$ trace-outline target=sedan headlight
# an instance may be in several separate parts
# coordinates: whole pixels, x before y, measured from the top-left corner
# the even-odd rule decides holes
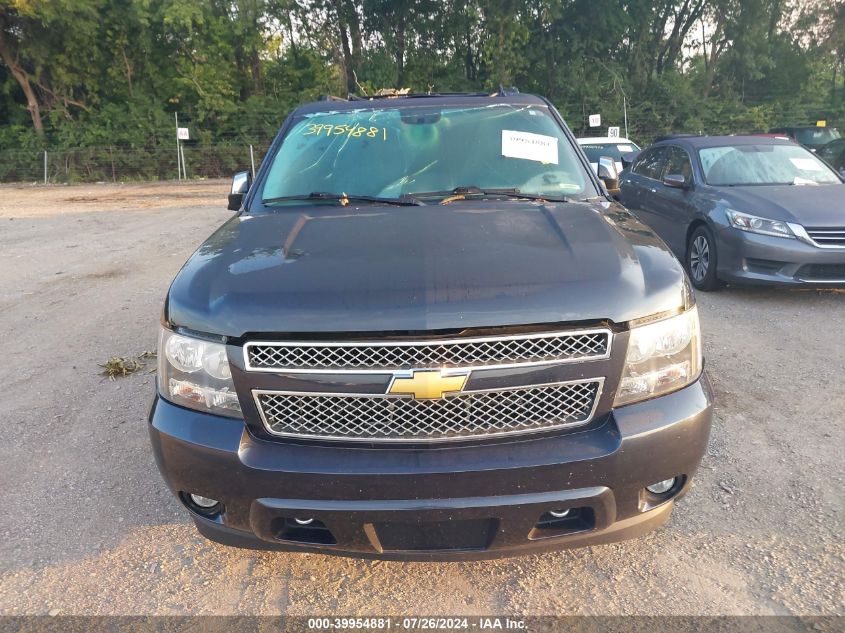
[[[781,237],[792,238],[796,237],[787,222],[763,218],[733,210],[727,208],[726,212],[730,225],[734,228],[748,232]]]
[[[681,314],[644,325],[633,327],[630,332],[625,365],[614,403],[616,407],[636,402],[675,391],[695,381],[701,373],[703,361],[700,339],[700,329],[697,308],[693,307]]]
[[[175,404],[206,412],[232,417],[242,417],[240,406],[231,376],[225,345],[181,334],[162,328],[159,339],[158,352],[158,383],[161,396]]]

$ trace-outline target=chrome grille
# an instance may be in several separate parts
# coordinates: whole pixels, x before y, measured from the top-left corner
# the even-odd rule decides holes
[[[839,228],[806,228],[807,233],[812,240],[818,245],[824,247],[845,247],[845,227]]]
[[[564,362],[607,358],[610,350],[610,331],[602,329],[579,331],[477,338],[391,342],[382,340],[349,342],[252,342],[245,345],[246,368],[253,371],[326,371],[347,370],[386,371],[413,368],[462,367],[515,364],[531,362]]]
[[[437,441],[474,437],[522,433],[584,425],[592,418],[604,380],[600,379],[504,390],[465,392],[435,400],[417,400],[407,397],[380,395],[358,395],[352,396],[256,391],[254,396],[266,428],[273,435],[302,438],[380,442]]]

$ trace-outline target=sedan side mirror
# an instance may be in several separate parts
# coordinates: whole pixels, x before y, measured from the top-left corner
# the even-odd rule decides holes
[[[612,158],[605,156],[600,156],[597,168],[597,174],[599,178],[603,183],[608,192],[611,196],[615,196],[620,193],[619,184],[619,177],[615,162]]]
[[[668,187],[674,188],[678,188],[683,189],[689,187],[686,179],[683,175],[679,174],[667,174],[663,180],[663,184]]]
[[[233,177],[232,184],[230,192],[228,196],[228,210],[237,211],[241,208],[245,194],[249,191],[252,183],[251,173],[248,171],[237,172]]]

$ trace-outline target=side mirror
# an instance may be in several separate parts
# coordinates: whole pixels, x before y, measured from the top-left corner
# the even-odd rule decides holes
[[[598,163],[597,172],[599,179],[603,182],[606,189],[611,196],[615,196],[620,193],[619,186],[619,177],[615,162],[612,158],[605,156],[601,156]]]
[[[679,174],[667,174],[663,180],[663,184],[668,187],[675,188],[683,189],[688,188],[688,184],[686,179],[683,175]]]
[[[842,170],[841,169],[839,173],[842,178],[845,179],[845,169]]]
[[[632,165],[641,152],[638,150],[621,155],[621,161],[624,169],[626,169]]]
[[[252,182],[251,172],[247,171],[237,172],[233,177],[232,184],[230,192],[228,196],[228,201],[227,210],[238,211],[242,205],[244,196],[250,189]]]

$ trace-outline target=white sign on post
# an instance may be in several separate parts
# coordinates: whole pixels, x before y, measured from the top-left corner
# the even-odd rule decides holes
[[[177,127],[177,139],[180,140],[190,140],[189,133],[189,129],[187,128],[183,128],[179,127],[178,129]]]
[[[611,138],[619,138],[620,136],[620,127],[616,126],[612,127],[608,127],[608,137]]]
[[[589,127],[597,127],[601,126],[601,114],[593,114],[589,116]]]

